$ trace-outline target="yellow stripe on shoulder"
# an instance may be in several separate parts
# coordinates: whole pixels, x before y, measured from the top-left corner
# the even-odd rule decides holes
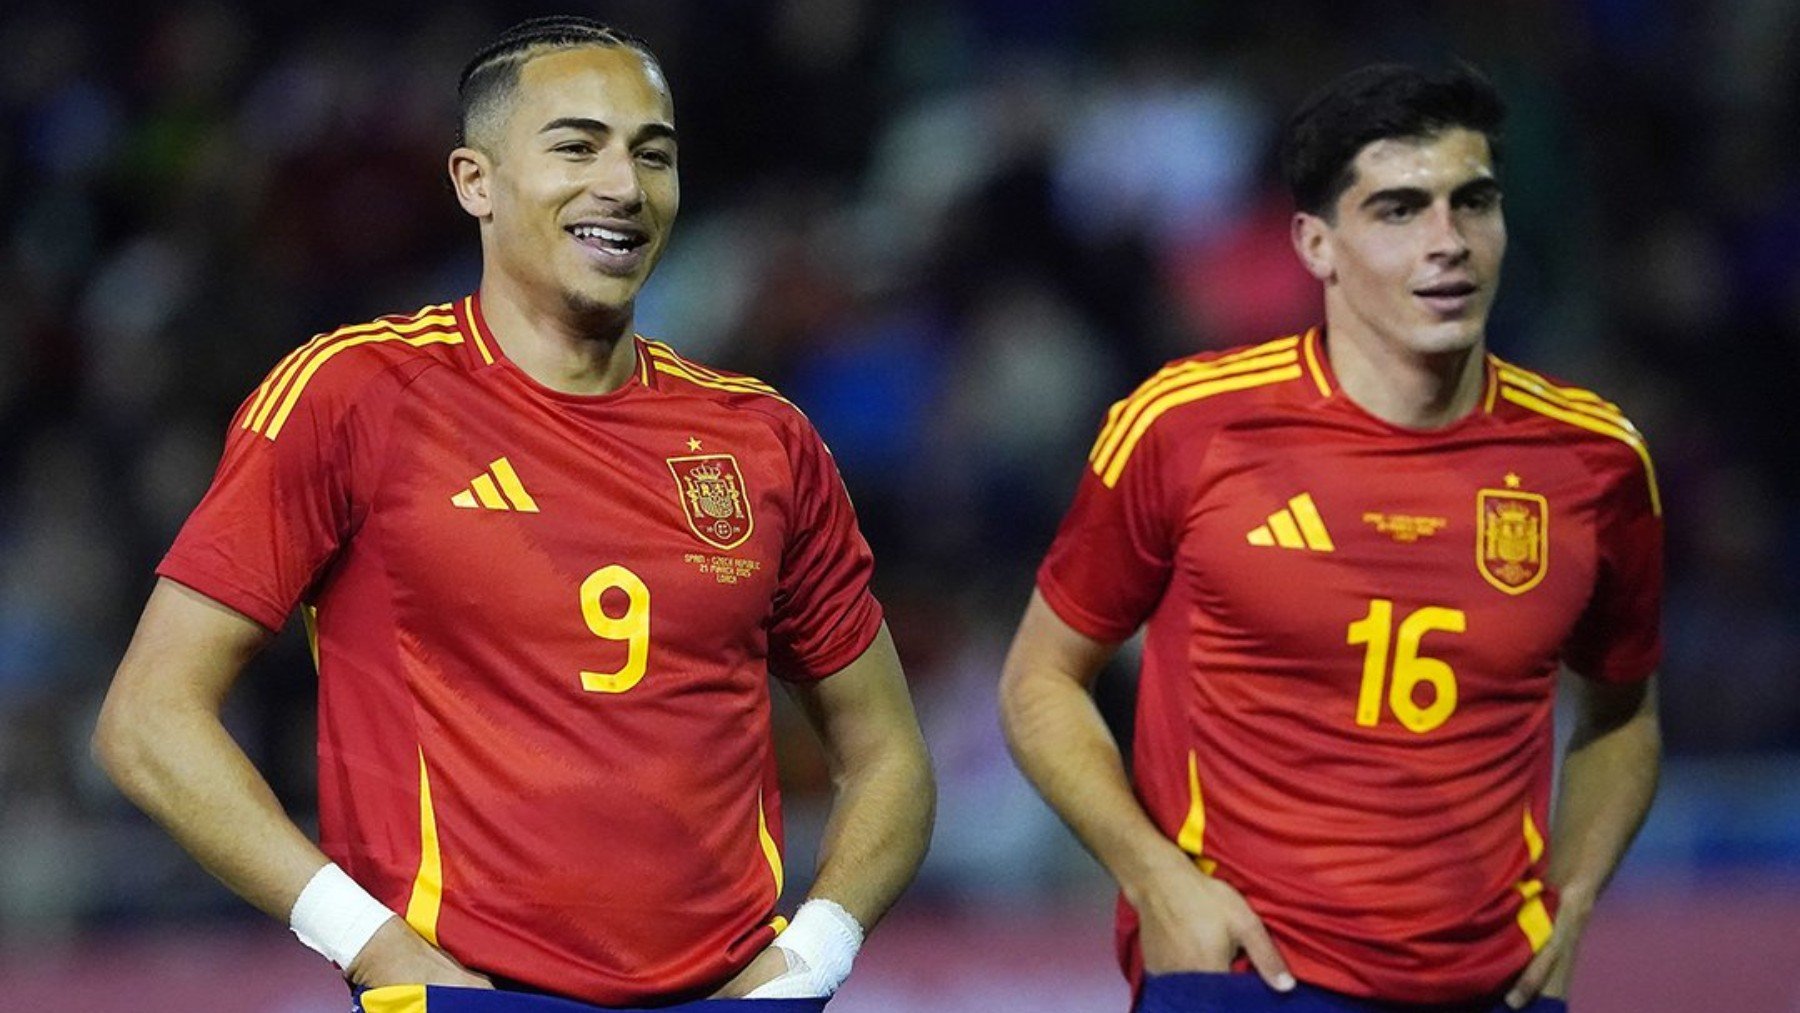
[[[405,330],[394,329],[368,330],[369,325],[336,333],[321,343],[310,353],[295,360],[297,370],[284,390],[268,401],[249,427],[272,441],[277,438],[308,385],[323,365],[344,351],[366,344],[399,341],[415,347],[437,344],[458,345],[464,340],[451,317],[448,329],[427,329],[430,325],[423,322],[406,326]]]
[[[777,393],[773,386],[755,377],[744,375],[728,375],[682,356],[665,343],[645,338],[645,345],[652,359],[659,365],[668,364],[682,371],[685,375],[701,381],[759,391],[771,394]]]
[[[1220,394],[1250,389],[1293,380],[1303,376],[1303,368],[1291,352],[1287,364],[1254,372],[1202,374],[1186,383],[1168,388],[1155,398],[1144,403],[1127,428],[1122,418],[1119,427],[1120,438],[1115,448],[1107,451],[1093,462],[1094,471],[1108,488],[1115,487],[1137,445],[1155,422],[1169,410]]]
[[[1514,385],[1502,383],[1500,397],[1523,408],[1588,431],[1615,439],[1629,446],[1638,456],[1643,464],[1653,513],[1659,517],[1662,512],[1659,489],[1653,462],[1644,439],[1630,423],[1619,416],[1616,421],[1572,409],[1567,405]]]
[[[1234,375],[1299,362],[1299,336],[1291,336],[1211,359],[1183,361],[1167,366],[1152,376],[1109,410],[1107,421],[1090,452],[1089,461],[1095,462],[1114,453],[1126,434],[1145,408],[1168,391],[1204,378]]]
[[[1495,363],[1500,384],[1509,384],[1569,409],[1592,415],[1630,428],[1630,424],[1617,405],[1588,390],[1557,385],[1543,376],[1496,358]]]
[[[652,363],[653,367],[658,373],[678,378],[699,387],[731,393],[744,394],[753,394],[773,399],[791,405],[790,401],[770,387],[759,383],[754,385],[728,381],[714,381],[693,373],[675,364],[656,358]]]
[[[413,333],[429,328],[455,327],[455,318],[448,303],[425,307],[411,315],[391,315],[371,322],[343,327],[317,335],[283,359],[269,375],[259,390],[254,403],[245,414],[241,427],[262,432],[277,404],[283,401],[285,392],[311,355],[343,338],[377,332]]]

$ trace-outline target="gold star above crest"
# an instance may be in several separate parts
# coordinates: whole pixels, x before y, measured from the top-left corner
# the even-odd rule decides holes
[[[1521,478],[1515,473],[1510,472],[1504,476],[1505,485],[1510,489],[1516,489],[1521,487]]]
[[[690,437],[687,441],[687,447],[690,452],[698,452],[701,448],[701,439]]]

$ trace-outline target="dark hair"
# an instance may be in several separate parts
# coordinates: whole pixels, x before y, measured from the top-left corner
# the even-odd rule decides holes
[[[1451,128],[1465,128],[1485,134],[1496,170],[1500,161],[1500,129],[1506,109],[1496,89],[1478,70],[1464,63],[1436,72],[1398,64],[1375,64],[1350,72],[1318,90],[1301,103],[1286,125],[1281,146],[1282,170],[1298,210],[1329,218],[1339,197],[1355,182],[1354,159],[1367,144],[1384,139],[1425,139]]]
[[[543,51],[591,46],[632,48],[660,71],[659,62],[644,39],[585,17],[560,15],[528,19],[506,30],[465,65],[459,80],[459,114],[458,145],[481,144],[488,140],[494,120],[503,109],[517,84],[520,68],[527,60]]]

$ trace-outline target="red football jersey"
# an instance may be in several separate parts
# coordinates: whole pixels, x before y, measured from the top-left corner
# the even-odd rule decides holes
[[[1318,332],[1240,350],[1176,360],[1111,409],[1072,507],[1038,575],[1044,599],[1076,631],[1117,642],[1146,624],[1133,763],[1135,790],[1154,822],[1207,870],[1242,891],[1301,980],[1349,994],[1409,1002],[1446,1002],[1490,993],[1516,975],[1549,934],[1555,899],[1542,883],[1553,752],[1552,711],[1559,661],[1592,678],[1622,682],[1647,678],[1660,658],[1661,528],[1659,498],[1644,441],[1613,405],[1489,356],[1482,402],[1463,420],[1432,432],[1401,429],[1367,414],[1336,389]],[[1135,912],[1120,901],[1120,956],[1135,986],[1142,974]]]
[[[596,1004],[631,1005],[703,993],[745,965],[778,931],[781,821],[770,728],[768,674],[813,681],[843,669],[873,642],[882,615],[869,590],[872,560],[831,457],[803,414],[760,381],[710,370],[640,337],[632,379],[611,394],[581,397],[544,388],[504,357],[472,298],[322,335],[286,357],[237,412],[216,480],[157,571],[276,629],[298,602],[307,605],[318,661],[321,846],[347,873],[470,967]]]

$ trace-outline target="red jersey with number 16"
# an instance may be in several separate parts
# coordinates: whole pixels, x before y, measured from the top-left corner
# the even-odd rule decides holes
[[[1613,404],[1490,357],[1481,402],[1467,417],[1439,431],[1405,431],[1368,415],[1336,389],[1318,332],[1231,352],[1177,360],[1111,409],[1068,517],[1038,575],[1043,598],[1076,631],[1110,643],[1146,626],[1134,751],[1134,786],[1154,822],[1206,870],[1242,891],[1301,981],[1359,996],[1422,1004],[1470,999],[1499,990],[1547,940],[1556,903],[1543,884],[1555,682],[1560,663],[1591,678],[1622,683],[1647,678],[1660,658],[1661,525],[1658,495],[1644,441]],[[1120,954],[1135,984],[1142,972],[1135,913],[1121,901]]]
[[[338,864],[421,933],[473,968],[594,1004],[631,1007],[704,994],[747,963],[776,934],[781,827],[769,718],[768,674],[813,681],[843,669],[872,643],[882,618],[868,587],[872,562],[831,457],[803,415],[762,382],[701,367],[658,343],[636,338],[637,368],[623,388],[601,396],[570,396],[541,387],[502,355],[473,298],[322,335],[288,356],[238,410],[216,480],[158,571],[274,629],[299,602],[312,606],[320,684],[319,742],[321,846]]]

